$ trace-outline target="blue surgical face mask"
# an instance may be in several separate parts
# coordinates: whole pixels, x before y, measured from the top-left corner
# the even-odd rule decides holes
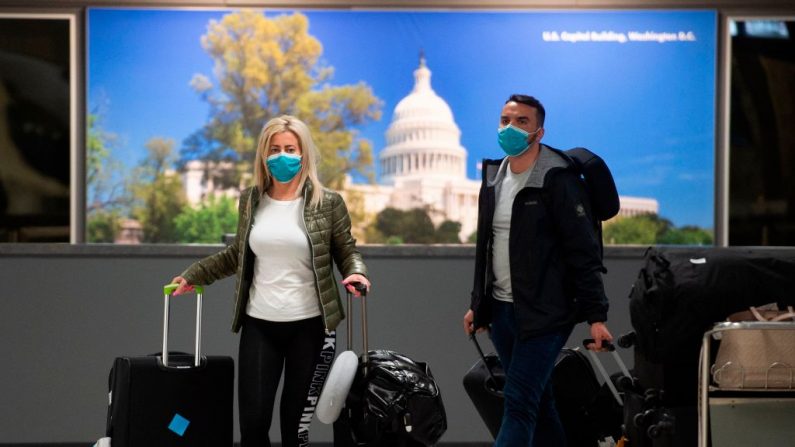
[[[532,134],[536,134],[540,129],[530,133],[520,128],[509,125],[498,129],[498,141],[500,146],[508,156],[518,156],[524,153],[531,145],[534,141],[528,141],[528,137]]]
[[[301,169],[301,155],[295,154],[290,154],[282,152],[268,156],[266,162],[270,172],[277,182],[286,183],[292,180]]]

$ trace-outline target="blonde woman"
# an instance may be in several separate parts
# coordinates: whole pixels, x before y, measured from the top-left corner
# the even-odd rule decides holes
[[[317,176],[318,152],[307,126],[295,117],[285,115],[268,121],[259,137],[255,165],[256,185],[243,191],[240,197],[238,229],[233,243],[222,251],[193,264],[172,282],[180,285],[175,294],[191,291],[193,285],[206,285],[236,273],[237,278],[232,330],[241,333],[238,363],[238,396],[242,447],[270,446],[269,432],[277,387],[283,373],[284,381],[280,404],[281,446],[307,446],[309,422],[335,351],[335,328],[345,316],[333,275],[332,258],[343,275],[345,288],[358,295],[351,284],[360,283],[369,288],[366,269],[351,233],[350,215],[340,195],[323,187]]]

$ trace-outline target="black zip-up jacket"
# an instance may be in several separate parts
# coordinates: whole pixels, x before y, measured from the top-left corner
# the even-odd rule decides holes
[[[605,271],[601,258],[601,247],[593,221],[585,187],[570,158],[558,150],[542,145],[535,165],[524,186],[517,194],[513,202],[509,242],[511,285],[519,334],[522,339],[547,333],[583,321],[606,322],[608,306],[601,275]],[[475,275],[471,301],[475,328],[487,327],[492,321],[492,286],[494,279],[492,264],[493,220],[496,202],[496,188],[501,182],[508,164],[502,160],[487,160],[482,163],[483,178],[479,198]]]

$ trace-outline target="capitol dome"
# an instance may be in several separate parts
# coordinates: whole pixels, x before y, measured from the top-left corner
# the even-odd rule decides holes
[[[431,72],[426,65],[424,57],[420,57],[420,66],[414,72],[415,84],[411,93],[400,101],[394,109],[392,121],[386,133],[386,146],[379,155],[382,181],[386,183],[393,183],[396,177],[428,176],[465,178],[467,153],[460,143],[460,131],[454,120],[452,112],[447,103],[433,91],[430,80]]]

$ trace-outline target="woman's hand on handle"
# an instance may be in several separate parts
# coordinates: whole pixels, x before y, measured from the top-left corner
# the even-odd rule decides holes
[[[193,291],[194,287],[184,278],[180,276],[176,276],[171,280],[171,284],[178,284],[179,286],[173,293],[174,296]]]
[[[371,284],[366,277],[360,274],[352,274],[343,280],[342,283],[348,291],[357,297],[361,297],[361,293],[354,288],[354,283],[358,283],[362,284],[366,287],[366,291],[369,293],[370,288]]]

